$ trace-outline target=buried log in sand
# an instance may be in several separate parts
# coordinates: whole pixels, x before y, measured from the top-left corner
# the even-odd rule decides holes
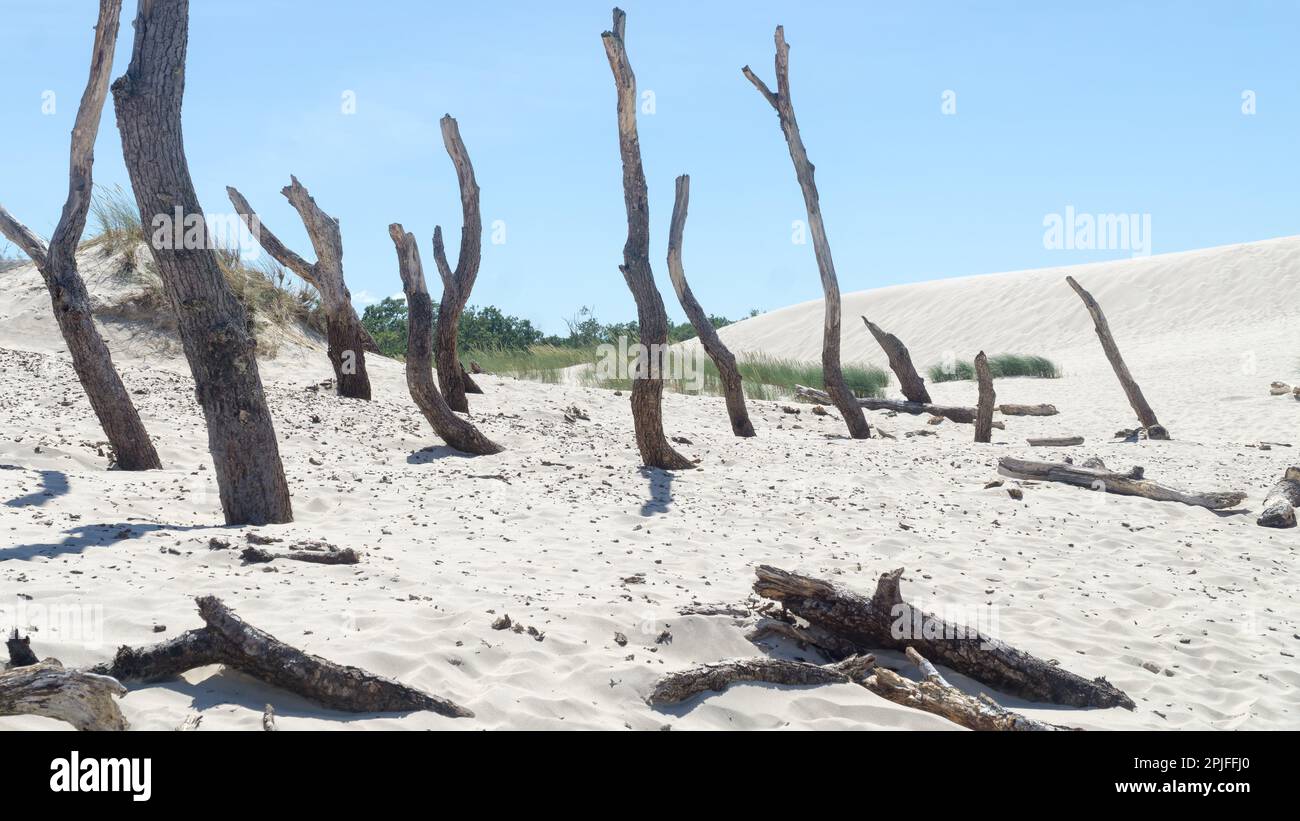
[[[195,600],[206,626],[186,632],[168,641],[144,648],[120,647],[113,661],[91,668],[91,672],[123,681],[151,682],[169,679],[195,667],[220,664],[235,668],[266,683],[294,693],[329,708],[351,712],[390,712],[431,711],[447,717],[473,717],[473,712],[450,701],[351,666],[344,666],[299,650],[244,622],[217,597],[205,596]]]
[[[926,414],[940,416],[959,423],[974,423],[976,418],[976,409],[967,407],[955,407],[899,400],[872,398],[857,398],[857,403],[863,408],[869,410],[886,410],[918,415]],[[796,384],[795,391],[797,396],[823,404],[833,404],[830,397],[825,391]]]
[[[1238,491],[1197,493],[1172,488],[1144,478],[1144,470],[1136,466],[1126,473],[1119,473],[1107,470],[1103,467],[1083,467],[1062,463],[1041,462],[1002,456],[998,463],[998,474],[1016,479],[1057,482],[1122,495],[1137,496],[1157,501],[1170,501],[1217,510],[1236,507],[1246,498],[1246,494]]]
[[[1295,507],[1300,506],[1300,467],[1293,466],[1286,469],[1283,477],[1270,491],[1264,501],[1264,508],[1257,520],[1257,525],[1276,528],[1287,528],[1296,526]]]
[[[997,407],[1001,414],[1007,416],[1050,416],[1059,414],[1058,408],[1051,404],[1038,404],[1034,405],[1016,404],[1002,404]]]

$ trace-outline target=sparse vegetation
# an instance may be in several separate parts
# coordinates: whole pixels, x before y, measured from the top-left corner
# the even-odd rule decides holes
[[[1035,378],[1059,378],[1060,374],[1059,369],[1052,361],[1043,356],[1015,354],[999,354],[988,358],[991,373],[994,378],[999,378],[1020,376]],[[930,381],[935,383],[953,381],[973,380],[975,376],[973,362],[966,360],[958,360],[950,366],[934,365],[927,370]]]

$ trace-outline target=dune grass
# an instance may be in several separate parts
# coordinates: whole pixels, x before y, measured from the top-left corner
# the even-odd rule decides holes
[[[1060,378],[1059,368],[1048,358],[1036,355],[1010,354],[999,354],[988,357],[990,372],[994,378],[1022,376],[1034,378]],[[974,364],[967,360],[959,360],[950,367],[935,364],[928,369],[928,375],[931,382],[965,381],[975,379]]]

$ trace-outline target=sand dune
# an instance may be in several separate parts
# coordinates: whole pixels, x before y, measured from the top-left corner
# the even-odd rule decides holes
[[[167,469],[157,473],[106,472],[97,424],[72,372],[30,265],[0,275],[0,589],[4,621],[30,631],[36,652],[80,666],[107,658],[116,644],[146,644],[199,625],[192,596],[219,594],[247,620],[307,650],[453,698],[477,712],[474,719],[356,716],[327,711],[218,667],[190,672],[181,682],[133,687],[122,708],[138,729],[168,729],[199,710],[203,729],[257,729],[264,703],[274,703],[281,728],[953,728],[940,718],[891,704],[852,684],[795,689],[746,685],[663,712],[642,701],[664,671],[756,652],[744,638],[746,617],[678,614],[693,603],[748,607],[755,563],[776,564],[869,591],[882,570],[905,565],[904,590],[917,603],[995,613],[998,636],[1089,677],[1104,675],[1138,702],[1136,711],[1050,709],[999,699],[1037,718],[1091,728],[1294,728],[1300,709],[1300,609],[1295,586],[1300,536],[1256,527],[1253,517],[1046,485],[1026,485],[1022,502],[987,484],[999,455],[1101,456],[1114,466],[1145,465],[1149,476],[1198,489],[1244,489],[1248,511],[1297,456],[1297,447],[1255,448],[1261,440],[1296,445],[1300,401],[1267,395],[1270,380],[1300,381],[1295,343],[1300,287],[1300,237],[1072,269],[1103,304],[1136,377],[1176,441],[1109,444],[1113,431],[1136,424],[1061,269],[946,280],[845,296],[845,355],[884,363],[856,316],[864,312],[904,338],[921,366],[953,351],[1020,351],[1058,357],[1066,367],[1062,380],[1000,379],[999,401],[1056,403],[1057,418],[1010,418],[989,445],[972,445],[970,427],[870,412],[870,422],[898,438],[850,442],[837,418],[785,414],[775,402],[753,402],[756,440],[731,437],[721,399],[666,395],[665,424],[702,469],[672,475],[639,469],[625,394],[488,377],[471,403],[474,421],[507,452],[468,459],[442,448],[409,400],[398,363],[371,362],[376,401],[367,405],[309,389],[331,375],[323,353],[309,342],[286,344],[262,368],[294,500],[296,522],[275,528],[222,528],[201,419],[186,368],[161,333],[130,322],[104,322],[105,333]],[[737,349],[816,359],[821,305],[809,302],[740,323],[722,334]],[[287,539],[319,538],[366,554],[358,566],[242,565],[236,555],[249,529]],[[1025,436],[1084,434],[1081,448],[1031,452]],[[490,628],[502,612],[544,633],[543,639]],[[970,403],[972,383],[935,385],[936,400]],[[100,293],[118,281],[86,260],[88,278]],[[51,720],[0,717],[0,728],[61,726]],[[587,409],[591,421],[566,422],[561,411],[573,403]],[[49,623],[70,611],[87,614],[78,628]],[[210,549],[214,536],[237,549]]]

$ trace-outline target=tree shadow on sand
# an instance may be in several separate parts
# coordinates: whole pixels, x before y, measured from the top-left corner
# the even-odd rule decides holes
[[[86,548],[111,545],[119,541],[137,538],[148,533],[158,531],[189,531],[209,529],[224,529],[224,525],[174,525],[150,523],[104,523],[83,525],[65,531],[66,536],[61,542],[20,544],[0,549],[0,562],[11,560],[30,560],[39,555],[50,556],[82,553]]]
[[[5,502],[5,506],[14,508],[45,505],[50,499],[67,494],[69,490],[69,483],[66,474],[61,471],[51,470],[36,471],[42,483],[39,489]],[[13,471],[25,471],[26,469],[13,465],[0,465],[0,470]]]
[[[643,503],[640,511],[641,516],[651,516],[667,512],[672,500],[671,484],[676,477],[673,473],[658,468],[642,467],[639,472],[648,480],[650,497]]]

